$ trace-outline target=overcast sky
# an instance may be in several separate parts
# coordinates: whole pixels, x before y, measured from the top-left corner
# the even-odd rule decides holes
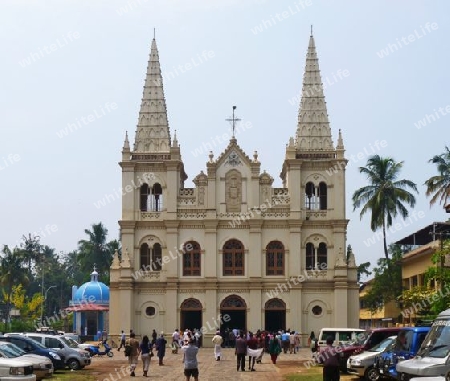
[[[370,244],[369,214],[360,222],[359,211],[353,212],[351,194],[366,183],[358,170],[374,152],[404,162],[402,177],[414,181],[420,190],[414,215],[389,233],[388,242],[393,242],[435,221],[445,221],[447,216],[439,205],[430,209],[423,182],[437,172],[428,159],[444,151],[450,119],[449,66],[450,38],[448,18],[450,3],[443,1],[416,1],[220,0],[179,0],[81,1],[3,0],[0,9],[2,57],[0,64],[0,93],[1,111],[0,166],[1,195],[0,244],[16,245],[23,234],[35,232],[41,236],[41,242],[64,252],[76,249],[78,240],[85,238],[84,229],[101,220],[109,230],[109,239],[117,238],[121,207],[120,196],[100,207],[99,201],[107,194],[117,194],[121,186],[121,150],[126,130],[133,142],[150,46],[154,27],[160,56],[171,134],[176,130],[188,179],[186,188],[201,170],[206,171],[207,152],[206,143],[216,144],[213,150],[216,158],[229,142],[218,142],[214,137],[229,132],[229,123],[225,121],[235,104],[242,123],[250,122],[252,127],[236,135],[238,143],[249,156],[258,150],[261,167],[275,178],[274,186],[281,187],[280,173],[288,140],[296,131],[300,92],[311,23],[314,31],[334,144],[341,128],[349,162],[346,187],[348,238],[359,262],[374,261],[383,255],[381,240]]]

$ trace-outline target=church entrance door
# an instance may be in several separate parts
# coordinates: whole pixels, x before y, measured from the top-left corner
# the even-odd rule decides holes
[[[286,305],[281,299],[275,298],[266,302],[265,307],[265,330],[272,332],[276,332],[280,330],[286,330]]]
[[[228,328],[229,330],[236,329],[245,331],[247,326],[246,321],[246,313],[247,307],[244,299],[237,295],[230,295],[223,300],[220,306],[221,322],[222,323],[220,329],[222,333]]]
[[[196,299],[190,298],[183,301],[180,308],[181,312],[180,321],[180,327],[182,331],[186,329],[194,330],[194,328],[201,329],[202,325],[202,305],[200,301]]]

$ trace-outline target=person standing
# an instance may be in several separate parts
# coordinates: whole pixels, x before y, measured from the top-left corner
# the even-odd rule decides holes
[[[164,337],[164,332],[161,332],[160,336],[156,341],[157,357],[158,355],[159,360],[159,364],[160,366],[164,365],[163,363],[163,359],[165,355],[165,353],[167,341]]]
[[[194,377],[194,381],[198,381],[198,376],[199,376],[197,356],[198,351],[198,347],[194,345],[194,339],[191,338],[186,346],[183,347],[184,353],[183,357],[184,369],[184,374],[186,378],[186,381],[190,380],[191,376]]]
[[[157,335],[156,331],[157,330],[153,329],[152,334],[152,345],[156,345]]]
[[[293,331],[291,331],[289,337],[289,353],[292,354],[292,353],[294,354],[296,353],[295,340],[295,332]]]
[[[223,341],[223,339],[221,335],[219,330],[217,330],[215,335],[212,339],[212,341],[214,345],[214,353],[215,359],[216,361],[220,361],[221,357],[221,345]]]
[[[258,348],[258,341],[254,336],[252,332],[249,332],[249,338],[247,341],[247,346],[250,352],[250,350],[256,351]],[[250,353],[249,354],[249,363],[248,370],[251,371],[255,371],[254,367],[256,358],[257,356],[252,355],[255,353]]]
[[[126,342],[126,347],[128,344],[131,348],[130,355],[128,356],[128,360],[130,367],[130,376],[134,377],[135,375],[135,370],[138,362],[138,358],[140,353],[140,345],[139,340],[135,339],[135,335],[133,331],[130,335],[130,337]]]
[[[240,368],[242,370],[240,371],[245,371],[245,359],[247,352],[247,343],[245,339],[243,338],[243,334],[242,332],[237,336],[235,346],[235,353],[237,360],[237,370],[238,372]]]
[[[326,340],[327,347],[319,354],[322,359],[323,363],[323,381],[340,381],[340,375],[338,354],[332,346],[334,339],[331,335]]]
[[[126,336],[123,330],[121,332],[120,343],[120,347],[119,345],[118,350],[119,352],[122,347],[125,347],[126,337]]]
[[[280,339],[275,335],[273,335],[273,337],[269,342],[269,353],[273,364],[276,364],[277,358],[278,356],[281,352],[281,346]]]

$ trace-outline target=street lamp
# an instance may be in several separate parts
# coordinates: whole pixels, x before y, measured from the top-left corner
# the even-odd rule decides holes
[[[44,309],[45,303],[47,299],[47,295],[49,290],[56,287],[55,285],[51,285],[53,286],[49,286],[45,292],[45,295],[42,303],[41,312],[41,324],[43,324],[43,319]]]

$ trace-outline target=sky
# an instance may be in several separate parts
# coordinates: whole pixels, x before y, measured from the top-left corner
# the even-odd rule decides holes
[[[287,142],[296,132],[299,100],[307,48],[312,24],[318,55],[334,144],[341,128],[349,164],[346,173],[347,244],[351,244],[358,264],[369,260],[373,266],[383,254],[382,242],[370,229],[370,214],[360,219],[359,210],[353,211],[351,197],[354,191],[367,183],[358,170],[371,155],[389,156],[405,163],[400,177],[414,181],[418,187],[417,203],[407,221],[401,221],[388,232],[388,243],[398,240],[435,221],[446,221],[448,217],[440,205],[430,208],[424,181],[438,172],[428,160],[444,151],[447,142],[445,132],[450,119],[449,70],[450,36],[448,18],[450,3],[443,1],[417,1],[219,0],[93,0],[3,0],[0,6],[0,40],[3,50],[0,66],[0,185],[0,244],[15,247],[24,234],[35,233],[41,237],[41,243],[65,253],[76,249],[78,240],[86,238],[83,230],[100,221],[106,226],[111,240],[118,238],[121,201],[120,196],[102,206],[98,202],[108,194],[117,194],[121,186],[121,151],[126,131],[133,143],[151,41],[156,32],[171,134],[176,130],[188,179],[184,186],[192,187],[192,179],[205,167],[210,143],[217,158],[229,143],[214,138],[230,131],[229,118],[234,104],[242,125],[249,122],[252,126],[236,134],[237,142],[250,157],[257,150],[262,168],[274,177],[274,187],[282,187],[280,175]]]

